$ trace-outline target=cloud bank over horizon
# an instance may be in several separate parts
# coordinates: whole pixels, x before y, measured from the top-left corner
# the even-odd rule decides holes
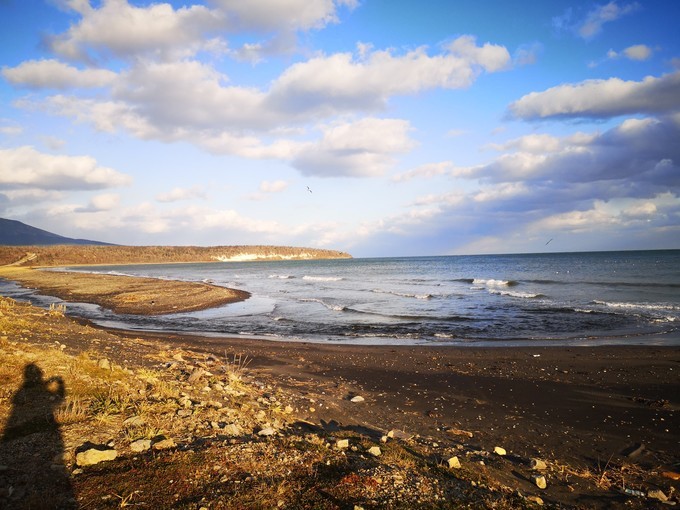
[[[0,214],[72,237],[88,237],[121,244],[294,244],[342,249],[361,256],[541,251],[546,238],[558,238],[551,250],[680,248],[680,45],[670,21],[680,10],[671,0],[652,5],[618,1],[601,4],[560,2],[520,14],[499,2],[496,10],[435,1],[426,7],[413,1],[394,6],[347,0],[256,0],[247,3],[225,0],[155,2],[123,0],[63,0],[41,4],[39,17],[20,1],[0,4],[5,26],[0,77],[4,93],[0,113]],[[520,32],[510,30],[509,15],[522,21]]]

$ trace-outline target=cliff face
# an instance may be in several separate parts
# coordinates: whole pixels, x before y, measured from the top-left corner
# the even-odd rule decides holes
[[[295,247],[275,246],[220,246],[216,247],[124,246],[90,246],[57,245],[53,246],[0,246],[0,265],[12,264],[24,258],[22,265],[44,266],[94,264],[139,264],[205,262],[230,262],[268,260],[300,260],[323,259],[352,258],[348,253],[331,250]]]

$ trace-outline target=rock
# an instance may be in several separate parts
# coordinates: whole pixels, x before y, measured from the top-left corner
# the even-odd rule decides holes
[[[262,429],[258,432],[258,436],[265,436],[263,437],[275,435],[276,431],[273,427],[269,426]]]
[[[532,470],[541,471],[543,471],[547,469],[547,465],[544,461],[539,459],[533,458],[530,462],[530,466]]]
[[[540,506],[541,506],[544,504],[543,499],[537,496],[528,496],[526,499],[531,502],[535,503]]]
[[[350,401],[354,403],[360,403],[365,401],[364,397],[360,396],[353,396]]]
[[[164,438],[159,440],[152,443],[152,448],[155,450],[163,450],[172,448],[176,447],[176,445],[175,441],[171,438]]]
[[[293,413],[294,409],[289,405],[287,405],[284,410],[285,415],[286,414],[290,414]]]
[[[545,489],[547,486],[547,482],[545,476],[541,475],[535,475],[533,476],[532,477],[532,482],[540,489]]]
[[[95,465],[101,462],[114,460],[117,456],[117,452],[116,450],[104,445],[90,445],[84,450],[76,454],[76,464],[79,466]]]
[[[239,436],[242,434],[242,430],[240,426],[236,424],[228,424],[224,426],[222,430],[226,435],[231,436]]]
[[[349,440],[347,439],[341,439],[336,441],[336,448],[339,449],[344,449],[349,448]]]
[[[649,490],[647,494],[647,498],[655,499],[659,501],[664,502],[668,501],[668,498],[663,491],[659,490]]]
[[[661,473],[663,477],[668,478],[674,480],[680,480],[680,473],[675,472],[671,471],[665,471]]]
[[[393,429],[388,432],[387,436],[390,438],[398,439],[402,440],[407,441],[413,438],[413,435],[398,429]]]
[[[141,452],[149,450],[151,447],[151,440],[147,439],[140,439],[130,443],[130,449],[134,452]]]
[[[634,459],[639,456],[645,449],[645,445],[641,443],[636,443],[638,444],[633,445],[626,449],[622,453],[628,458]]]
[[[381,451],[380,447],[376,446],[374,446],[370,448],[369,447],[368,452],[369,454],[376,457],[380,456],[382,452]]]
[[[461,464],[457,456],[455,456],[448,459],[448,467],[452,469],[459,469],[461,468]]]
[[[466,436],[470,438],[472,438],[473,437],[473,433],[468,431],[463,430],[454,428],[447,428],[446,431],[447,434],[461,436]]]
[[[144,425],[145,421],[142,417],[135,415],[124,420],[123,425],[128,426],[139,427]]]
[[[494,449],[494,453],[495,453],[500,456],[504,456],[508,454],[507,453],[505,449],[501,447],[497,446]]]
[[[188,417],[192,415],[193,413],[194,412],[190,409],[181,409],[176,412],[178,417]]]
[[[383,443],[387,443],[388,439],[388,436],[386,435],[382,435],[380,439],[380,442]]]
[[[108,359],[104,358],[105,359],[100,359],[98,362],[98,367],[105,370],[111,370],[111,366],[110,363]]]
[[[188,377],[187,382],[192,383],[193,383],[201,379],[206,372],[205,371],[205,370],[199,367],[199,368],[194,369],[190,376]]]

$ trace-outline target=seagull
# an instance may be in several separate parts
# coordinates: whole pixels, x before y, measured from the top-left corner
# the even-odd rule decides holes
[[[545,244],[546,246],[554,239],[552,238],[548,240]]]
[[[309,192],[312,193],[312,191],[309,187],[308,185],[307,187],[306,187]]]

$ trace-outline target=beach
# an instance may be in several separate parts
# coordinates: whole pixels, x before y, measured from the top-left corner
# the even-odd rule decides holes
[[[469,468],[520,494],[539,494],[545,503],[568,508],[606,508],[626,504],[646,508],[661,503],[647,497],[649,490],[660,490],[672,499],[680,484],[662,473],[679,471],[680,350],[676,347],[648,346],[556,347],[464,347],[331,345],[118,330],[87,327],[88,331],[106,331],[108,346],[98,339],[95,345],[82,331],[59,338],[66,350],[75,353],[104,348],[113,363],[157,368],[163,352],[167,362],[176,350],[200,356],[247,358],[247,370],[257,381],[286,395],[298,422],[321,434],[352,433],[378,443],[389,431],[399,430],[408,441],[419,440],[429,455],[444,457],[439,451],[455,447],[472,460]],[[551,465],[548,489],[538,490],[532,480],[528,464],[532,458],[543,459]],[[138,284],[134,278],[101,279],[99,285],[115,281],[116,293]],[[175,283],[157,280],[155,294],[146,297],[156,302]],[[627,486],[642,490],[645,497],[633,497],[623,492]],[[55,295],[55,281],[48,278],[42,289]],[[92,275],[77,275],[84,286],[92,285]],[[41,277],[35,276],[30,285],[41,288]],[[508,454],[492,455],[496,446]],[[139,307],[137,313],[151,313]]]

